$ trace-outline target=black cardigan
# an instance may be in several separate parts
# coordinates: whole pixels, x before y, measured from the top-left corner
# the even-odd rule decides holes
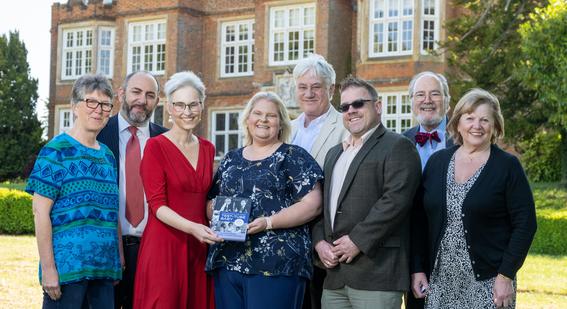
[[[462,216],[467,246],[473,270],[476,280],[483,280],[494,277],[499,273],[513,279],[525,260],[536,230],[536,222],[535,207],[531,190],[523,169],[517,158],[492,145],[489,158],[483,170],[463,201]],[[448,165],[452,156],[459,147],[459,145],[433,153],[424,170],[422,183],[412,213],[412,244],[411,273],[428,272],[432,269],[442,237],[445,233],[447,212],[446,190]]]

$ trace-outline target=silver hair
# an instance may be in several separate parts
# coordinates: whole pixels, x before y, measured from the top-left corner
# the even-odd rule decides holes
[[[86,74],[77,79],[73,85],[72,91],[71,104],[76,104],[84,100],[85,95],[97,91],[99,91],[110,98],[111,102],[114,95],[111,83],[109,81],[104,75],[100,74]]]
[[[168,102],[171,102],[171,97],[174,92],[181,88],[186,87],[191,87],[197,91],[200,102],[204,105],[205,97],[206,97],[205,92],[206,89],[204,84],[200,78],[195,74],[191,71],[184,71],[173,74],[166,83],[164,89],[165,94],[167,98]]]
[[[285,143],[289,141],[291,134],[291,122],[285,105],[281,99],[276,93],[272,92],[258,92],[249,100],[242,113],[240,120],[240,126],[244,133],[244,137],[245,145],[249,145],[252,144],[252,138],[247,128],[247,121],[256,103],[261,100],[264,99],[276,104],[278,111],[280,119],[280,132],[278,136],[278,140]]]
[[[310,54],[309,56],[300,60],[299,61],[294,68],[293,72],[293,76],[294,80],[296,80],[311,70],[319,77],[323,79],[326,87],[328,88],[336,82],[336,74],[332,65],[326,61],[324,57],[320,55],[316,54]]]
[[[445,77],[441,74],[436,73],[431,71],[424,71],[414,76],[410,82],[409,87],[409,95],[412,99],[415,89],[415,85],[419,79],[423,77],[428,76],[432,77],[437,80],[439,84],[443,94],[443,98],[444,108],[446,112],[449,107],[450,100],[451,98],[449,90],[448,83]]]

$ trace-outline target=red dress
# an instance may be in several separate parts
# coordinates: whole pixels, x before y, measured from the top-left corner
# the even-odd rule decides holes
[[[147,141],[140,170],[149,208],[149,218],[142,237],[138,259],[134,291],[134,308],[183,308],[206,309],[214,308],[213,280],[204,271],[207,252],[207,246],[188,234],[169,226],[157,219],[156,212],[160,206],[166,205],[182,217],[200,224],[208,224],[206,217],[206,195],[211,185],[214,154],[214,147],[209,141],[199,138],[199,155],[196,170],[189,162],[182,153],[167,137],[160,135]]]

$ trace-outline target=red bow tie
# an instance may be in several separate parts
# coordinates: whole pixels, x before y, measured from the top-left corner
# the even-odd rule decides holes
[[[424,132],[418,132],[415,137],[415,141],[421,146],[423,146],[428,140],[431,141],[441,142],[437,131],[433,131],[432,133]]]

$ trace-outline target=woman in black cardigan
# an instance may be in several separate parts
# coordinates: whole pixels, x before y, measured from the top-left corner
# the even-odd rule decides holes
[[[517,159],[496,146],[496,141],[504,135],[504,124],[497,98],[488,92],[480,89],[473,89],[463,96],[455,108],[454,113],[448,124],[448,131],[456,142],[456,146],[437,152],[429,159],[423,174],[423,182],[412,216],[412,291],[417,298],[426,297],[426,308],[515,308],[515,277],[527,254],[536,230],[535,208],[530,187],[521,165]]]

